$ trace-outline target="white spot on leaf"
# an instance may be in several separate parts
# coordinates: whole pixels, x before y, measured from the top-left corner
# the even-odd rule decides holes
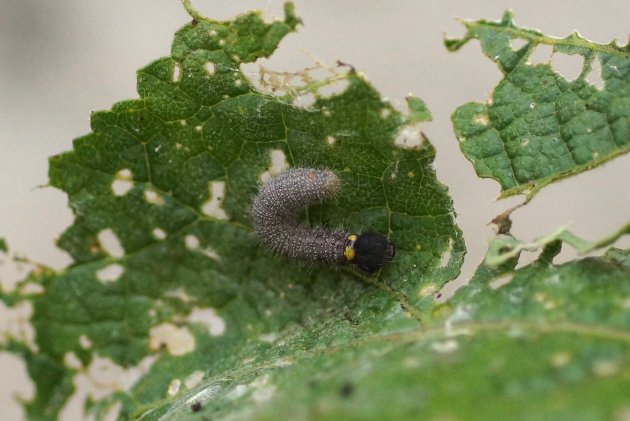
[[[186,247],[190,250],[193,251],[199,248],[200,243],[198,238],[196,236],[192,235],[188,234],[190,235],[186,235],[184,239]]]
[[[180,64],[178,63],[174,63],[172,71],[172,82],[177,83],[181,80],[182,74],[182,69]]]
[[[67,352],[64,356],[64,364],[66,368],[73,370],[78,370],[82,368],[82,364],[81,362],[74,352]]]
[[[166,232],[163,230],[159,228],[155,228],[152,232],[152,234],[155,239],[162,240],[166,238],[167,236]]]
[[[108,228],[99,232],[97,237],[102,249],[111,256],[116,258],[120,258],[124,256],[124,250],[117,236],[112,229]]]
[[[124,196],[132,189],[134,184],[132,180],[133,176],[131,171],[128,169],[122,169],[116,173],[114,180],[111,186],[113,192],[115,196]]]
[[[150,189],[148,189],[144,191],[144,197],[146,202],[152,204],[160,206],[163,205],[164,201],[161,195],[155,191]]]
[[[435,352],[444,354],[447,353],[451,353],[457,350],[459,346],[457,341],[453,339],[443,341],[439,342],[435,342],[431,344],[431,347]]]
[[[204,68],[206,72],[210,75],[214,75],[216,69],[214,63],[210,62],[207,62],[204,64]]]
[[[196,343],[195,338],[187,327],[178,327],[171,323],[164,323],[151,328],[149,335],[150,337],[150,350],[157,351],[165,346],[168,353],[175,356],[179,356],[187,354],[194,351]]]
[[[90,349],[92,346],[92,341],[85,335],[81,335],[79,338],[79,345],[84,349]]]
[[[278,149],[270,150],[270,165],[267,171],[263,172],[259,177],[261,182],[264,183],[268,182],[271,178],[285,171],[288,167],[288,163],[285,155],[283,151]]]
[[[190,389],[196,386],[203,380],[204,376],[204,372],[199,370],[194,372],[190,375],[184,380],[184,383],[187,389]]]
[[[181,380],[177,379],[173,379],[169,384],[167,391],[167,396],[171,397],[175,395],[179,392],[181,385]]]
[[[198,323],[207,326],[209,334],[212,336],[219,336],[224,334],[226,328],[225,321],[218,315],[214,309],[208,308],[204,309],[198,308],[194,308],[191,312],[187,318],[187,321],[191,323]]]
[[[102,283],[108,283],[117,281],[121,277],[124,272],[124,267],[119,264],[109,264],[96,272],[96,276],[98,280]]]
[[[220,220],[224,220],[228,219],[226,214],[222,207],[223,202],[225,194],[225,181],[213,181],[209,183],[209,188],[210,196],[208,200],[202,205],[201,211],[206,215]]]
[[[398,134],[395,139],[394,144],[397,146],[410,149],[419,147],[423,142],[423,137],[422,133],[420,129],[417,125],[404,127]]]

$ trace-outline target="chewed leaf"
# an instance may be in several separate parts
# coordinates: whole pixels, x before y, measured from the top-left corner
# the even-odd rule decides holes
[[[139,98],[120,102],[109,110],[92,113],[92,132],[74,141],[73,150],[50,158],[50,183],[67,193],[75,219],[57,243],[74,257],[74,264],[61,272],[48,272],[36,279],[45,289],[39,295],[11,297],[17,302],[31,300],[37,352],[15,341],[12,348],[24,356],[38,392],[26,406],[30,418],[55,418],[69,401],[82,399],[73,388],[76,381],[112,373],[126,380],[123,385],[113,379],[99,395],[102,399],[88,401],[98,416],[119,404],[123,419],[178,401],[179,396],[212,374],[233,370],[234,382],[264,384],[264,377],[244,369],[267,358],[271,345],[301,337],[302,343],[286,355],[287,360],[298,359],[304,350],[310,353],[384,331],[418,326],[428,314],[434,292],[458,274],[465,249],[446,188],[437,181],[432,165],[435,151],[426,139],[416,148],[400,148],[394,141],[405,125],[428,119],[430,114],[420,99],[412,99],[408,116],[396,111],[357,71],[340,72],[331,80],[344,82],[340,91],[328,92],[323,81],[303,78],[306,85],[277,95],[257,89],[241,65],[272,54],[281,39],[300,22],[287,4],[285,21],[264,22],[258,13],[250,13],[224,23],[198,17],[176,33],[171,55],[157,60],[138,71]],[[252,229],[251,202],[262,181],[288,167],[328,168],[340,178],[341,190],[335,199],[310,208],[303,222],[380,233],[396,244],[396,258],[377,276],[365,280],[358,273],[321,266],[307,267],[281,258],[259,245]],[[310,104],[298,103],[296,95],[312,94]]]
[[[499,66],[505,76],[495,88],[489,101],[485,103],[468,103],[458,108],[452,116],[454,128],[464,154],[473,164],[478,175],[495,179],[501,184],[502,196],[525,193],[530,197],[543,187],[561,178],[585,171],[630,150],[630,46],[620,47],[614,42],[608,45],[597,44],[573,34],[563,39],[551,38],[539,32],[515,26],[510,13],[506,14],[501,22],[476,21],[464,23],[468,33],[460,40],[446,40],[446,46],[453,52],[472,39],[479,39],[484,53]],[[555,70],[550,63],[534,64],[527,60],[538,45],[552,45],[554,54],[576,55],[582,58],[582,72],[573,80],[569,80]],[[603,87],[598,87],[588,81],[596,61],[600,64]],[[515,47],[515,40],[522,40],[524,45]]]
[[[622,419],[628,412],[627,390],[630,386],[630,255],[628,251],[610,250],[606,256],[586,259],[557,266],[549,263],[551,252],[536,262],[515,272],[508,266],[500,269],[481,266],[469,285],[459,291],[451,300],[434,311],[435,319],[423,328],[398,330],[346,341],[339,337],[334,343],[305,350],[304,342],[326,335],[327,329],[311,327],[265,351],[247,350],[246,354],[256,356],[242,361],[235,370],[213,374],[201,384],[170,402],[136,413],[143,420],[178,420],[197,412],[212,419],[363,419],[367,420],[406,419],[449,419],[483,420],[500,419],[508,413],[516,419]]]

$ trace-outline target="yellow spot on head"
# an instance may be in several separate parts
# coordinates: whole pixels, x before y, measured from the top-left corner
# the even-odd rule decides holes
[[[347,261],[352,261],[355,259],[355,255],[354,244],[357,239],[357,235],[352,235],[348,236],[348,241],[345,248],[344,253],[344,257],[345,257]]]

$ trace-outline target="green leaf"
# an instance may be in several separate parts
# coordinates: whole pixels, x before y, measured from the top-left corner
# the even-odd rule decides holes
[[[556,247],[536,262],[516,271],[509,264],[500,269],[481,266],[469,286],[462,289],[447,303],[435,309],[431,323],[424,326],[322,342],[313,347],[307,345],[315,338],[326,338],[329,327],[300,329],[263,353],[247,348],[241,355],[248,355],[231,369],[211,375],[204,384],[163,405],[142,413],[142,420],[172,420],[186,418],[195,403],[201,406],[200,415],[217,419],[418,419],[464,419],[477,420],[500,419],[508,414],[515,419],[610,419],[628,414],[627,391],[630,385],[630,251],[612,250],[607,255],[555,266],[549,261],[560,249]]]
[[[430,312],[434,292],[458,274],[465,248],[446,188],[437,181],[432,164],[436,152],[427,140],[415,149],[395,146],[394,138],[405,125],[428,119],[429,113],[419,99],[410,100],[410,115],[401,114],[355,71],[332,70],[328,81],[312,81],[279,97],[255,88],[239,66],[270,55],[283,37],[299,23],[288,4],[286,20],[267,24],[254,12],[223,23],[199,17],[176,33],[171,55],[157,60],[138,71],[138,99],[116,103],[111,110],[92,113],[92,132],[75,140],[72,151],[50,158],[50,183],[67,193],[76,220],[57,243],[74,257],[74,264],[61,272],[45,271],[38,280],[45,290],[40,294],[3,293],[4,302],[26,300],[32,302],[35,348],[12,341],[12,349],[23,356],[36,386],[36,397],[25,405],[31,419],[55,418],[74,391],[74,379],[105,364],[116,370],[131,368],[141,372],[131,390],[121,390],[86,405],[100,415],[120,401],[122,418],[169,409],[193,379],[235,385],[259,379],[264,361],[295,360],[359,341],[371,341],[388,332],[416,328]],[[353,271],[322,267],[307,267],[279,258],[259,245],[251,228],[250,203],[262,177],[278,154],[291,166],[332,168],[342,179],[342,192],[337,200],[308,210],[308,223],[344,226],[354,231],[373,230],[389,235],[397,247],[396,260],[377,277],[363,278]],[[348,85],[342,93],[328,97],[318,94],[318,87],[342,80]],[[300,95],[316,92],[313,106],[299,106]]]
[[[472,39],[479,39],[484,54],[496,63],[504,76],[495,88],[489,101],[469,103],[458,108],[452,116],[454,127],[462,151],[473,164],[478,175],[495,179],[501,184],[502,197],[523,193],[531,197],[544,186],[564,177],[576,174],[594,167],[630,150],[630,44],[622,47],[613,42],[607,45],[597,44],[586,40],[575,33],[563,39],[549,37],[539,32],[515,26],[509,11],[501,22],[477,21],[463,21],[468,33],[460,40],[446,40],[448,50],[455,51]],[[531,64],[527,59],[538,45],[551,45],[554,52],[583,57],[583,70],[575,80],[569,81],[555,71],[549,63]],[[596,59],[600,64],[604,87],[600,89],[590,83],[587,78]],[[524,46],[512,48],[514,40],[524,40]]]

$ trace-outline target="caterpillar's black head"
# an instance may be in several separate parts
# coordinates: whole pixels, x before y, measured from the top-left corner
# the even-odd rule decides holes
[[[349,244],[346,246],[351,248],[353,253],[351,253],[352,257],[349,262],[368,274],[372,274],[380,269],[382,266],[391,261],[395,254],[395,245],[382,235],[374,233],[365,233],[357,236],[353,235],[349,237]]]

